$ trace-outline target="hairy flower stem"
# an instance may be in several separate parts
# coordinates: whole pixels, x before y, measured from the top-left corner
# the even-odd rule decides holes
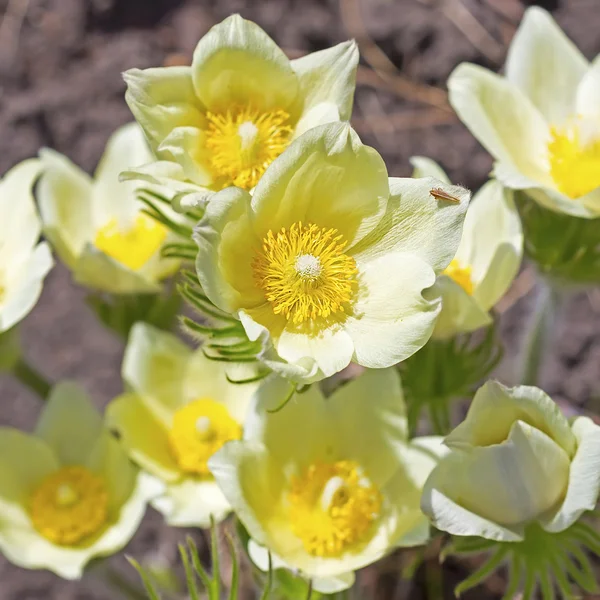
[[[12,369],[12,373],[19,381],[25,385],[40,397],[44,401],[47,399],[51,389],[50,383],[35,369],[23,358],[21,356]]]

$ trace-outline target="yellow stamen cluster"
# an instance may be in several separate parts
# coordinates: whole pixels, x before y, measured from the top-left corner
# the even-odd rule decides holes
[[[289,229],[283,228],[276,235],[270,230],[264,239],[262,249],[255,258],[252,265],[257,286],[264,290],[266,298],[271,304],[275,314],[283,314],[289,320],[296,324],[346,310],[343,305],[351,301],[355,289],[357,268],[353,258],[343,253],[347,244],[335,229],[320,228],[313,224],[304,225],[299,222],[293,224]]]
[[[33,525],[40,534],[55,544],[67,546],[72,546],[84,541],[98,532],[107,521],[108,505],[108,493],[103,479],[82,466],[68,466],[61,469],[45,478],[30,497],[30,514]]]
[[[203,476],[210,475],[207,463],[211,456],[221,448],[226,442],[240,439],[242,435],[242,428],[230,415],[226,407],[222,404],[210,399],[198,399],[178,410],[174,416],[172,426],[168,436],[170,449],[181,470],[187,473]]]
[[[550,172],[559,190],[570,198],[576,199],[600,187],[600,136],[595,136],[591,139],[584,139],[582,123],[577,123],[565,129],[551,128],[551,139],[548,145]]]
[[[382,501],[381,493],[366,476],[359,465],[353,461],[339,461],[331,464],[321,463],[311,464],[301,475],[293,478],[288,496],[291,526],[293,531],[301,540],[307,552],[314,556],[327,557],[339,556],[350,548],[366,541],[372,524],[379,517]]]
[[[282,153],[289,143],[293,129],[290,123],[290,115],[284,110],[261,111],[249,106],[232,108],[223,113],[206,113],[208,125],[205,131],[206,140],[205,144],[210,153],[210,163],[216,180],[215,188],[223,188],[233,185],[246,189],[254,188],[262,175],[273,160]]]
[[[454,258],[442,274],[451,278],[459,285],[470,295],[472,295],[474,287],[472,280],[472,270],[471,266],[463,266]]]
[[[95,242],[95,247],[133,271],[138,271],[158,252],[167,235],[167,228],[144,213],[139,213],[132,227],[127,230],[122,229],[115,218],[110,221],[98,231]]]

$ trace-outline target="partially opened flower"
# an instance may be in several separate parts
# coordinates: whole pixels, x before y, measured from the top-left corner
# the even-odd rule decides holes
[[[350,118],[359,52],[354,42],[348,42],[290,61],[276,44],[259,26],[236,15],[232,15],[211,29],[200,41],[195,50],[191,67],[174,67],[130,70],[123,74],[128,87],[126,99],[135,117],[143,128],[155,154],[161,159],[178,163],[189,181],[214,190],[233,185],[247,189],[253,188],[271,162],[297,137],[315,125]]]
[[[451,103],[461,119],[476,137],[496,159],[495,175],[506,187],[526,191],[533,199],[549,209],[579,217],[592,218],[600,216],[600,57],[590,64],[559,28],[547,12],[536,7],[528,9],[511,45],[507,60],[505,78],[473,64],[462,64],[454,71],[448,82]]]
[[[444,441],[451,451],[432,472],[424,488],[421,506],[437,528],[459,536],[477,536],[497,541],[512,542],[523,541],[528,525],[537,524],[545,531],[555,533],[564,531],[576,522],[584,512],[595,508],[600,493],[600,427],[586,417],[578,417],[569,423],[551,398],[538,388],[524,387],[507,388],[496,382],[487,382],[476,394],[465,420]]]
[[[44,242],[38,243],[41,230],[41,223],[33,202],[32,187],[40,172],[41,163],[37,160],[31,159],[18,164],[0,179],[0,277],[0,332],[6,331],[25,317],[35,305],[42,290],[43,281],[53,264],[49,246]]]
[[[354,571],[374,562],[396,547],[419,545],[429,538],[429,524],[418,507],[422,485],[436,462],[441,438],[422,438],[409,444],[403,398],[399,378],[394,369],[367,372],[355,380],[342,386],[326,400],[315,385],[279,412],[269,413],[280,401],[287,388],[287,381],[273,375],[258,388],[252,410],[246,422],[243,441],[229,443],[209,460],[209,468],[252,539],[251,554],[263,570],[267,568],[266,548],[272,553],[275,567],[286,566],[313,580],[315,590],[332,593],[350,587],[354,580]]]
[[[28,434],[8,427],[0,428],[0,550],[11,562],[28,569],[48,569],[66,579],[80,578],[86,565],[91,559],[113,554],[125,546],[133,536],[145,512],[148,500],[161,492],[161,486],[132,465],[125,452],[103,423],[102,419],[83,390],[71,383],[61,383],[55,387],[44,408],[34,434]]]
[[[442,294],[442,309],[437,321],[433,336],[439,338],[446,338],[460,333],[473,331],[492,323],[492,317],[489,312],[508,290],[519,269],[522,256],[523,237],[520,220],[510,192],[497,181],[488,181],[474,196],[466,213],[461,241],[455,256],[438,281]],[[412,159],[416,177],[431,176],[450,183],[446,175],[440,167],[428,158],[416,157]]]
[[[252,195],[236,187],[215,194],[194,234],[199,247],[196,267],[205,294],[219,309],[240,319],[250,340],[264,339],[272,344],[260,358],[271,368],[298,382],[316,380],[340,371],[352,361],[371,368],[388,367],[406,358],[423,346],[431,334],[440,306],[439,297],[429,289],[456,253],[469,194],[466,190],[431,179],[389,179],[382,158],[371,148],[364,146],[348,124],[334,123],[312,129],[293,143],[268,169]],[[439,199],[430,192],[442,187],[450,199]]]
[[[172,273],[178,263],[160,258],[160,250],[169,237],[168,229],[143,212],[144,205],[136,197],[137,184],[133,182],[119,182],[119,173],[129,167],[148,162],[152,157],[139,127],[134,122],[117,130],[110,139],[93,179],[66,158],[54,151],[47,149],[40,151],[44,171],[37,192],[45,233],[61,258],[71,270],[76,281],[93,289],[115,293],[135,293],[156,292],[160,290],[160,280]]]
[[[228,514],[230,507],[208,470],[207,460],[227,442],[241,438],[243,424],[250,398],[256,386],[252,384],[237,385],[227,382],[224,364],[208,361],[200,350],[194,352],[174,336],[140,322],[132,329],[123,364],[123,378],[131,391],[114,400],[107,409],[107,419],[118,432],[132,459],[147,471],[166,483],[165,493],[152,504],[163,514],[170,525],[179,526],[195,525],[209,527],[211,515],[218,521]]]

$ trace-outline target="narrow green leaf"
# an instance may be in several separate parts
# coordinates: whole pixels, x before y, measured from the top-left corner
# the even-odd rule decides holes
[[[514,555],[509,568],[509,580],[502,600],[513,600],[520,587],[523,573],[523,567],[521,558],[517,555]]]
[[[160,600],[160,597],[154,585],[144,570],[138,562],[134,559],[130,557],[126,557],[129,562],[136,570],[140,576],[142,580],[145,589],[150,599],[151,600]]]
[[[211,588],[211,578],[205,569],[202,565],[199,557],[197,548],[192,538],[188,536],[187,540],[187,544],[195,571],[201,580],[205,589],[207,590],[207,593]]]
[[[289,393],[284,399],[276,408],[272,409],[267,409],[267,412],[273,414],[278,412],[284,408],[289,402],[293,397],[296,392],[297,387],[296,384],[291,384],[291,388]]]
[[[270,595],[272,586],[273,578],[272,557],[270,551],[268,554],[268,568],[266,580],[265,584],[260,600],[269,600]]]
[[[485,564],[456,586],[454,592],[456,597],[458,597],[463,593],[481,583],[499,567],[505,558],[507,552],[507,548],[499,547]]]
[[[233,540],[229,533],[225,533],[225,538],[228,545],[232,563],[231,585],[230,586],[229,600],[237,600],[239,592],[239,560],[237,552],[237,549]]]
[[[186,548],[183,544],[179,544],[178,546],[180,554],[184,567],[186,578],[187,585],[191,600],[199,600],[199,595],[197,585],[193,570],[192,570]]]
[[[211,523],[210,531],[211,543],[211,548],[212,570],[213,573],[211,599],[212,597],[214,592],[214,600],[219,600],[220,596],[220,560],[218,540],[218,530],[213,516],[211,515],[210,519]]]

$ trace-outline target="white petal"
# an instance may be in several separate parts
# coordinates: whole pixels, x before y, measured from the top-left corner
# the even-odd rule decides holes
[[[213,177],[210,171],[209,162],[210,156],[205,143],[205,132],[197,127],[175,127],[165,138],[158,148],[160,156],[178,163],[183,169],[184,177],[198,186],[209,186],[212,182]]]
[[[586,119],[594,119],[600,123],[600,56],[597,56],[589,68],[581,81],[577,90],[577,114]]]
[[[431,177],[439,180],[446,184],[452,184],[444,170],[433,160],[427,157],[419,156],[414,156],[410,158],[410,162],[413,167],[413,171],[412,178],[418,178]]]

